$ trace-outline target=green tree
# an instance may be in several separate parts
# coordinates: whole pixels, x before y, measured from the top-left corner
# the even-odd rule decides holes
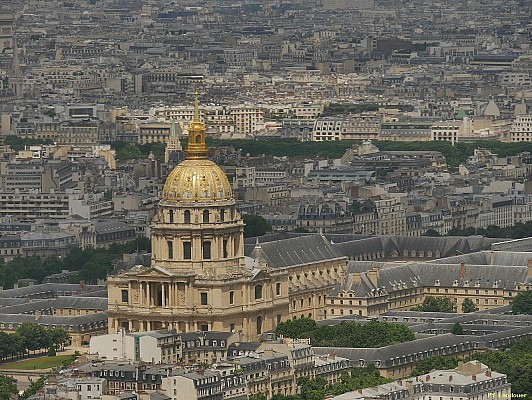
[[[263,217],[256,215],[248,214],[243,215],[243,220],[245,224],[244,231],[244,237],[248,238],[249,237],[253,237],[262,236],[272,231],[272,227],[268,223]]]
[[[308,335],[318,327],[317,322],[309,318],[300,318],[302,319],[289,320],[279,323],[276,327],[274,331],[276,335],[292,338],[300,338],[304,337]]]
[[[275,334],[296,338],[310,338],[312,344],[316,346],[331,347],[380,347],[397,343],[413,340],[414,336],[412,330],[403,324],[391,324],[384,322],[372,321],[365,324],[344,321],[336,325],[317,325],[315,321],[305,318],[280,323],[275,330]]]
[[[0,399],[3,399],[8,400],[15,397],[17,393],[17,391],[16,380],[11,377],[6,376],[4,375],[0,375]]]
[[[451,333],[455,335],[463,335],[464,333],[463,328],[459,322],[456,322],[453,326],[451,330]]]
[[[48,331],[43,327],[37,323],[33,322],[25,322],[17,327],[16,332],[19,336],[23,338],[24,342],[24,348],[30,351],[35,351],[46,348],[50,347],[50,337]]]
[[[297,227],[294,231],[294,233],[310,233],[310,231],[305,228],[301,227]]]
[[[66,330],[62,328],[52,328],[49,332],[49,336],[51,344],[55,349],[59,348],[63,349],[66,344],[67,346],[70,342],[70,336]]]
[[[532,393],[532,381],[530,378],[532,375],[532,339],[516,341],[512,346],[505,351],[493,350],[487,350],[482,353],[476,353],[468,358],[480,361],[488,366],[493,370],[507,375],[509,381],[512,385],[512,393]]]
[[[456,368],[458,364],[458,360],[456,357],[448,356],[437,355],[435,356],[428,357],[416,363],[412,371],[411,376],[416,376],[426,374],[433,370],[446,369],[451,369]]]
[[[468,313],[477,311],[478,309],[472,300],[468,298],[466,298],[462,303],[462,312],[464,313]]]
[[[513,299],[512,304],[512,312],[515,314],[532,314],[532,291],[525,291],[520,293]]]
[[[451,299],[446,297],[439,297],[427,296],[424,300],[422,304],[412,308],[411,311],[434,312],[441,312],[452,313],[456,312],[455,305]]]
[[[302,399],[307,400],[323,400],[328,386],[327,382],[324,378],[318,377],[320,378],[313,379],[306,377],[304,377],[299,380],[298,384],[300,385],[300,391]]]

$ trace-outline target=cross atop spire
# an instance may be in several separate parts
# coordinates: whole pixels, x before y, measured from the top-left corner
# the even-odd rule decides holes
[[[195,90],[194,94],[195,98],[194,117],[194,122],[200,122],[199,113],[199,94],[198,85],[199,84],[195,83]]]

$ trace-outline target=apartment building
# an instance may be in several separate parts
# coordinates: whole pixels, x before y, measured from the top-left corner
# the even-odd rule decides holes
[[[459,141],[461,121],[441,121],[443,122],[434,123],[431,128],[431,139],[434,141],[444,141],[449,142],[454,145],[455,143]]]
[[[39,218],[57,218],[62,219],[69,217],[69,193],[62,191],[56,191],[49,193],[45,193],[35,190],[23,191],[8,191],[4,190],[0,192],[0,217],[10,217],[14,221],[24,221],[33,220]]]
[[[511,129],[511,139],[510,137],[511,142],[516,142],[525,141],[527,142],[532,141],[532,115],[520,115],[515,117],[514,122]]]
[[[142,123],[137,126],[138,136],[138,143],[143,144],[154,143],[158,142],[163,143],[167,143],[171,135],[171,124],[165,123],[155,123]]]
[[[242,105],[240,106],[232,106],[228,107],[229,112],[231,117],[232,118],[236,128],[236,133],[243,134],[252,134],[259,130],[263,128],[264,124],[264,113],[261,108],[249,106]]]

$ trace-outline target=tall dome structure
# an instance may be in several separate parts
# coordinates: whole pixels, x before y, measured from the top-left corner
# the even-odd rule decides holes
[[[288,317],[288,273],[283,269],[269,270],[252,263],[247,267],[244,255],[243,222],[237,210],[231,186],[224,172],[214,163],[208,159],[205,138],[205,126],[199,118],[198,95],[196,91],[194,120],[190,124],[186,151],[187,157],[168,175],[162,193],[158,211],[152,223],[152,262],[150,268],[136,268],[108,279],[109,303],[109,333],[115,333],[122,329],[130,331],[147,331],[166,328],[183,332],[215,330],[220,331],[240,331],[246,338],[255,339],[263,332],[274,328],[276,323]]]
[[[244,267],[243,240],[243,222],[238,213],[231,186],[224,172],[214,163],[208,159],[205,138],[205,125],[200,121],[197,96],[196,92],[196,100],[194,118],[189,127],[188,142],[186,150],[187,158],[173,169],[167,178],[162,193],[159,209],[152,228],[152,257],[153,263],[169,270],[193,269],[214,274],[223,273],[227,268]]]

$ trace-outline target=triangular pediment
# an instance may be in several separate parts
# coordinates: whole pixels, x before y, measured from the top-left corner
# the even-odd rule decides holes
[[[169,271],[165,269],[160,267],[154,266],[138,274],[138,277],[143,277],[147,278],[150,277],[154,278],[158,277],[165,278],[173,276]]]
[[[251,281],[266,279],[270,278],[271,276],[271,274],[267,271],[263,269],[257,269],[259,268],[252,270],[253,275],[251,279]]]

